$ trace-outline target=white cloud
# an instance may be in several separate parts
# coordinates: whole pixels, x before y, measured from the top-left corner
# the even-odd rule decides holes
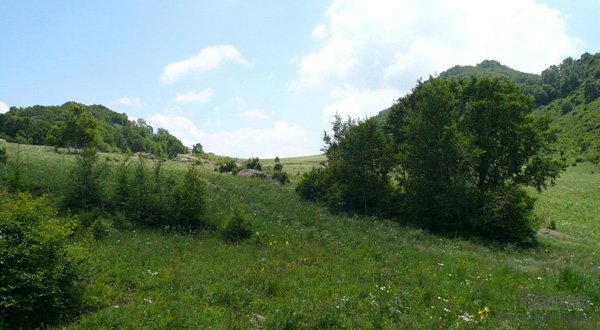
[[[116,100],[109,102],[112,104],[122,105],[129,106],[140,107],[144,104],[142,102],[139,98],[123,97]]]
[[[208,88],[200,92],[191,91],[187,93],[182,94],[178,92],[174,100],[175,102],[184,103],[203,103],[208,102],[212,97],[215,91],[211,88]]]
[[[263,158],[268,158],[278,156],[283,157],[310,154],[309,150],[305,148],[306,142],[306,134],[304,129],[297,125],[290,124],[284,121],[274,121],[271,127],[263,128],[256,128],[246,127],[231,131],[221,131],[210,133],[200,129],[188,118],[181,116],[170,116],[159,114],[150,117],[147,122],[154,127],[161,127],[166,129],[181,140],[185,145],[190,146],[198,142],[202,143],[205,151],[222,155],[246,158],[256,156]]]
[[[409,91],[418,78],[441,72],[455,65],[474,65],[486,59],[493,59],[518,70],[538,73],[550,65],[560,63],[566,56],[577,56],[582,46],[581,41],[568,35],[565,16],[555,9],[550,8],[539,0],[507,0],[503,1],[447,0],[418,1],[406,0],[334,0],[325,13],[325,20],[313,29],[312,36],[323,40],[321,47],[291,60],[291,64],[297,67],[297,78],[290,84],[291,90],[300,91],[311,88],[321,89],[332,97],[332,102],[324,108],[323,116],[328,118],[335,109],[341,113],[363,114],[382,110],[365,108],[382,105],[378,100],[390,90]],[[398,93],[392,100],[402,96]]]
[[[349,88],[332,92],[330,96],[335,100],[333,102],[325,106],[322,112],[322,122],[329,125],[336,113],[340,115],[344,118],[348,116],[352,118],[363,118],[373,116],[392,105],[394,101],[399,97],[400,93],[397,89],[388,88],[377,90],[359,90]]]
[[[255,110],[250,110],[242,112],[241,116],[246,119],[251,120],[264,120],[269,119],[269,115],[266,114],[263,110],[259,109],[253,109]]]
[[[161,76],[161,81],[166,84],[171,84],[183,77],[191,73],[196,73],[201,74],[205,72],[217,69],[226,61],[232,61],[245,66],[251,65],[234,46],[227,44],[226,45],[222,45],[207,47],[203,48],[198,54],[187,59],[166,65]]]
[[[0,114],[1,114],[5,113],[9,111],[9,108],[7,104],[1,101],[0,102]]]
[[[324,24],[319,24],[313,29],[312,34],[313,37],[321,39],[326,37],[326,28]]]
[[[240,107],[244,105],[245,105],[245,101],[242,97],[236,96],[226,101],[223,105],[226,107]]]

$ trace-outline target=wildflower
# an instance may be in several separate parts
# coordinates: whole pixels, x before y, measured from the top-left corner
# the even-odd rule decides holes
[[[458,317],[461,319],[466,322],[472,322],[473,320],[473,316],[469,314],[466,312],[462,314]]]
[[[480,309],[478,313],[480,317],[482,319],[483,319],[491,312],[491,308],[487,306],[485,306],[481,311]]]

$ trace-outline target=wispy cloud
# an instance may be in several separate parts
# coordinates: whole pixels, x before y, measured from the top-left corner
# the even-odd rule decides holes
[[[259,109],[253,109],[255,110],[250,110],[242,112],[241,116],[246,119],[251,120],[264,120],[269,119],[269,115],[264,112],[263,110]]]
[[[258,156],[262,158],[268,158],[278,156],[283,157],[309,154],[310,152],[306,147],[306,132],[302,127],[283,121],[274,121],[270,127],[263,128],[245,127],[234,130],[223,130],[215,132],[208,132],[201,129],[189,118],[182,116],[171,116],[158,113],[147,120],[151,126],[164,128],[177,137],[187,146],[191,146],[195,143],[201,142],[205,151],[218,154],[244,158]]]
[[[7,104],[1,101],[0,102],[0,114],[1,114],[5,113],[9,111],[9,108]]]
[[[550,7],[540,0],[477,1],[467,0],[446,1],[442,0],[420,1],[404,0],[334,0],[324,14],[324,20],[314,27],[312,36],[322,41],[321,46],[289,61],[297,67],[297,78],[290,84],[291,90],[299,92],[310,88],[328,94],[332,99],[329,105],[323,108],[323,118],[328,120],[335,111],[358,115],[380,110],[393,104],[393,99],[400,97],[402,92],[408,92],[418,78],[443,71],[455,65],[475,64],[487,59],[493,59],[521,71],[540,73],[541,70],[579,52],[583,42],[567,33],[567,18],[559,11]]]
[[[127,97],[124,97],[117,99],[110,102],[110,104],[123,105],[128,106],[141,107],[143,104],[141,100],[142,99],[136,98]]]
[[[191,73],[201,74],[205,72],[217,69],[226,61],[231,61],[246,66],[250,65],[250,62],[245,59],[239,51],[238,49],[231,45],[227,44],[223,45],[205,47],[196,55],[184,60],[170,63],[165,67],[161,76],[161,81],[166,84],[171,84],[185,76]]]
[[[180,103],[205,103],[209,101],[214,94],[214,90],[211,88],[207,88],[199,92],[191,91],[187,93],[177,93],[176,97],[175,97],[174,101]]]

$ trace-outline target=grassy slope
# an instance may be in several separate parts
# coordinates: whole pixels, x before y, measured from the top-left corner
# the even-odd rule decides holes
[[[530,250],[497,249],[457,239],[445,239],[391,222],[366,218],[333,215],[320,206],[300,200],[290,187],[262,181],[216,174],[208,167],[205,174],[209,184],[209,218],[217,223],[227,216],[235,203],[241,203],[252,216],[258,234],[250,241],[237,245],[223,244],[216,233],[205,232],[182,236],[147,230],[114,232],[102,242],[86,241],[84,232],[76,239],[90,245],[91,282],[85,296],[87,312],[67,328],[251,328],[250,317],[254,312],[266,317],[265,328],[280,329],[288,327],[315,328],[497,328],[520,327],[564,329],[568,327],[594,329],[600,325],[600,268],[599,262],[600,248],[600,168],[580,165],[568,170],[558,183],[540,196],[536,213],[546,221],[556,220],[559,230],[569,234],[568,239],[541,238],[540,248]],[[573,315],[588,318],[586,322],[569,324],[535,319],[540,313],[529,313],[521,299],[532,296],[586,296],[592,300],[593,308]],[[41,188],[58,183],[72,157],[59,155],[34,147],[23,147],[27,172]],[[488,305],[497,318],[479,318],[477,312]],[[170,162],[166,168],[174,173],[183,172],[186,165]],[[473,321],[465,321],[458,316],[473,316]]]

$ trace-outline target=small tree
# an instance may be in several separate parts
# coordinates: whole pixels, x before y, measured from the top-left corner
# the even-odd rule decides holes
[[[262,170],[262,167],[259,161],[259,158],[257,157],[253,158],[250,158],[246,164],[246,168],[248,169],[252,169],[260,171]]]
[[[192,149],[192,153],[197,154],[202,154],[204,153],[202,144],[201,143],[197,143],[195,144],[194,144]]]
[[[0,280],[0,329],[36,328],[65,318],[79,309],[83,288],[83,252],[66,244],[68,237],[73,233],[74,222],[58,218],[56,210],[50,207],[46,198],[33,199],[28,193],[11,196],[0,191],[0,259],[1,263]]]
[[[65,203],[68,208],[80,210],[88,210],[101,205],[100,179],[102,174],[102,170],[98,165],[98,157],[95,148],[85,148],[77,157],[76,165],[71,174],[71,180],[69,189],[65,197]]]
[[[86,108],[80,104],[73,103],[66,111],[62,122],[58,125],[54,126],[50,129],[46,138],[46,142],[57,147],[65,147],[78,149],[86,147],[93,147],[97,145],[99,139],[98,132],[98,122]]]
[[[196,229],[207,225],[205,220],[206,204],[206,185],[198,169],[194,166],[189,166],[182,183],[178,186],[175,197],[177,208],[176,206],[175,216],[173,220],[172,225],[186,229]]]

